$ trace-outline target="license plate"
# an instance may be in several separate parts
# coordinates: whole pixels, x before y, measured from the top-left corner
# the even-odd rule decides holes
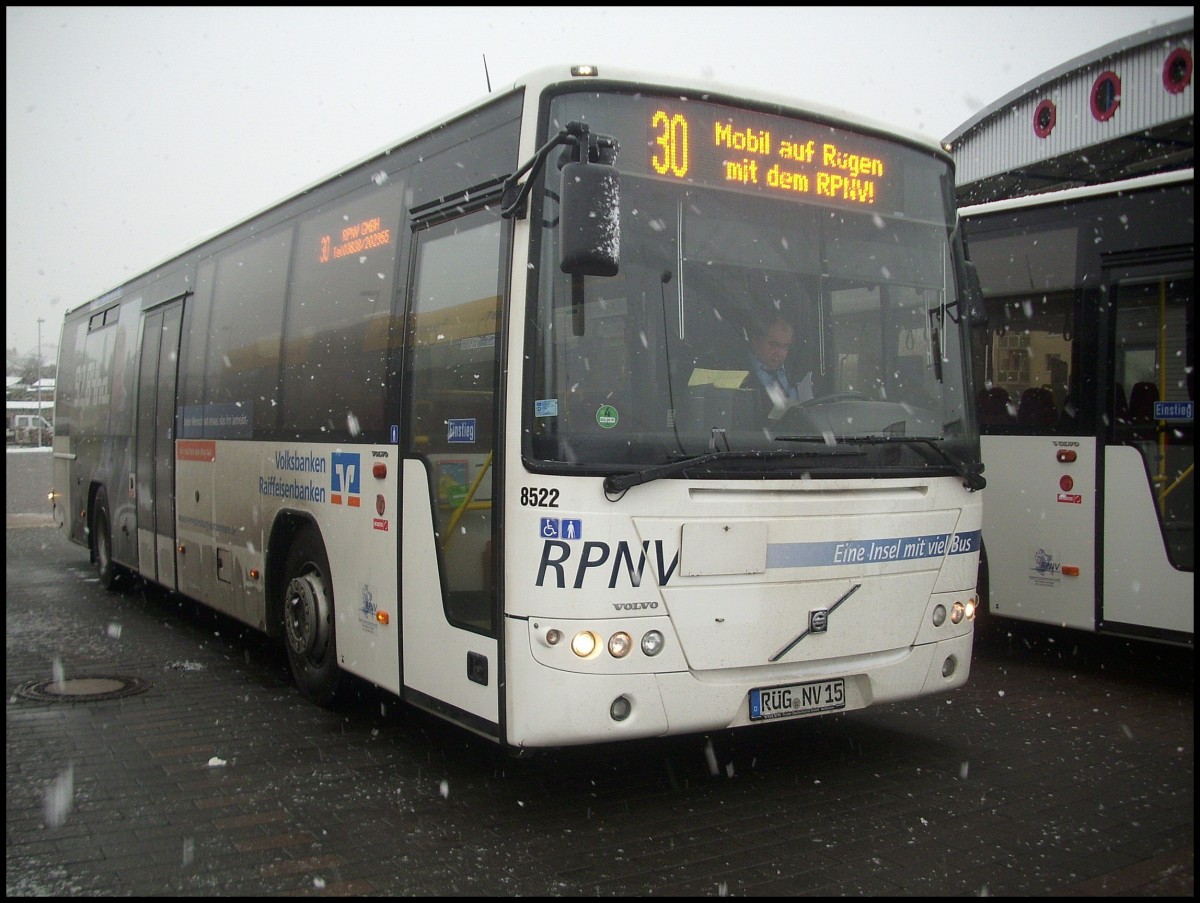
[[[844,678],[788,685],[751,689],[749,697],[749,716],[752,721],[782,718],[827,711],[843,709],[846,703]]]

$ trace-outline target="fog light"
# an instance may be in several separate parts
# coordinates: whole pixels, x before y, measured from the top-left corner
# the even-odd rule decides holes
[[[950,656],[944,661],[942,669],[942,676],[947,679],[955,673],[957,665],[956,656]]]
[[[622,695],[613,700],[610,706],[610,717],[615,721],[619,722],[628,718],[631,712],[631,703],[628,698]]]
[[[582,658],[587,658],[594,654],[599,644],[599,639],[595,634],[590,631],[582,631],[573,638],[571,645],[572,651],[578,656]]]
[[[963,603],[959,601],[953,603],[951,608],[950,619],[953,624],[957,624],[962,621],[966,613],[966,609]]]
[[[966,603],[966,615],[968,619],[974,619],[976,616],[978,604],[977,599],[973,598]]]
[[[656,630],[651,630],[642,637],[640,645],[643,653],[648,656],[654,656],[661,652],[665,644],[665,641],[662,633]]]
[[[613,634],[608,641],[608,652],[615,658],[623,658],[630,652],[632,645],[632,639],[628,633],[622,631]]]
[[[933,611],[932,617],[932,621],[935,627],[940,627],[945,621],[947,612],[945,608],[942,604],[938,604]]]

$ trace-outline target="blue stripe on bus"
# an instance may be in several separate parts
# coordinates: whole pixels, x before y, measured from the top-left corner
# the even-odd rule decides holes
[[[953,555],[979,552],[981,545],[981,530],[955,534],[935,534],[877,539],[843,541],[769,544],[767,550],[767,568],[822,567],[893,561],[907,561],[941,557],[948,553]]]

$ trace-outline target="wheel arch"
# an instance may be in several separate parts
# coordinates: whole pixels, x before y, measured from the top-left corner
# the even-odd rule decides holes
[[[267,576],[265,591],[265,632],[273,639],[283,639],[283,605],[288,576],[285,569],[289,551],[296,538],[305,528],[310,527],[316,532],[319,541],[325,546],[323,535],[315,519],[307,512],[285,508],[277,514],[268,537],[265,554],[265,569]]]

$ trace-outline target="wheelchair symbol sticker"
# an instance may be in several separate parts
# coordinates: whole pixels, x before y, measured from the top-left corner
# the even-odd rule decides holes
[[[582,535],[582,519],[577,519],[540,518],[540,536],[545,539],[558,539],[573,540],[580,539]]]

